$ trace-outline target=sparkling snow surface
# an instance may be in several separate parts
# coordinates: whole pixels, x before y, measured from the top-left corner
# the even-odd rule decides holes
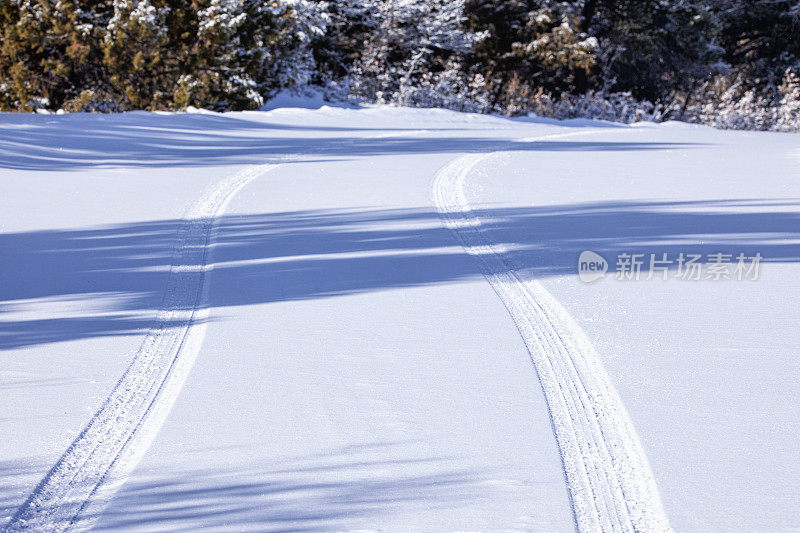
[[[798,441],[800,437],[800,307],[800,164],[797,135],[721,131],[675,123],[626,126],[596,122],[498,118],[445,111],[378,107],[344,108],[310,105],[232,114],[0,115],[0,525],[27,508],[47,524],[46,506],[81,505],[80,523],[53,512],[53,528],[141,531],[235,530],[571,531],[609,510],[614,529],[625,529],[662,505],[670,525],[678,531],[780,530],[800,527]],[[131,421],[157,416],[129,408],[115,427],[131,422],[129,441],[97,440],[97,455],[65,470],[87,474],[81,481],[51,470],[102,407],[127,368],[137,365],[147,339],[193,327],[196,352],[179,380],[165,371],[166,392],[150,391],[159,420],[145,431]],[[680,255],[721,253],[763,256],[758,280],[676,280],[677,267],[641,280],[615,280],[615,260],[620,253]],[[577,348],[596,358],[580,410],[594,443],[590,455],[570,455],[559,427],[576,412],[556,406],[538,365]],[[475,218],[448,220],[435,185],[447,168],[464,170],[457,194]],[[577,460],[608,477],[585,485],[611,492],[588,499],[602,509],[581,511],[575,476],[566,473]],[[576,261],[583,250],[595,251],[610,263],[604,280],[581,283]],[[502,284],[490,283],[496,265],[507,269],[532,300],[509,300]],[[186,301],[166,298],[171,282],[203,279]],[[615,389],[621,410],[596,391],[599,375]],[[537,327],[563,342],[535,348]],[[186,226],[192,216],[208,217],[203,227]],[[632,487],[651,474],[655,489]],[[93,476],[104,480],[96,493],[86,484]],[[608,446],[607,465],[593,451]],[[628,423],[636,433],[613,433]],[[58,489],[42,490],[46,478]]]

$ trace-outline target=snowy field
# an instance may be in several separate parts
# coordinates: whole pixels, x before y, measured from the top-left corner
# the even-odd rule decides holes
[[[0,115],[0,523],[5,531],[189,531],[198,529],[248,531],[775,531],[800,529],[800,411],[800,306],[800,137],[795,134],[728,132],[676,123],[627,126],[599,122],[501,118],[437,110],[307,105],[229,114]],[[590,283],[580,280],[578,258],[588,250],[607,261],[606,275]]]

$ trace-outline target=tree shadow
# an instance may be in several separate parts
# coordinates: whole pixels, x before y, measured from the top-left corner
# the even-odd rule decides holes
[[[408,132],[419,132],[418,128],[351,127],[285,124],[247,118],[247,114],[229,115],[207,114],[166,114],[135,112],[110,117],[84,114],[53,116],[6,114],[0,124],[0,168],[56,172],[79,169],[117,167],[157,167],[172,166],[193,167],[223,165],[259,164],[291,154],[303,154],[298,160],[318,160],[330,157],[354,157],[399,154],[462,153],[490,152],[496,150],[561,151],[654,150],[667,148],[698,146],[691,143],[553,141],[516,142],[464,133],[473,130],[487,131],[485,127],[473,128],[464,123],[446,127],[425,126],[424,132],[436,133],[435,137],[414,135],[409,137]],[[375,136],[375,131],[386,131],[385,135]]]
[[[23,502],[25,498],[24,493],[29,490],[36,479],[46,467],[47,463],[40,457],[32,457],[24,461],[14,460],[0,460],[0,529],[1,531],[6,517],[10,517]]]
[[[473,259],[466,255],[434,211],[422,209],[363,209],[359,210],[318,210],[221,217],[213,246],[213,273],[208,306],[213,308],[330,297],[395,288],[457,282],[481,275]],[[160,304],[173,258],[173,245],[182,220],[165,220],[94,228],[0,234],[0,248],[3,263],[0,290],[0,350],[75,339],[138,333],[147,330]],[[493,242],[513,248],[515,266],[536,278],[576,274],[578,255],[585,249],[602,254],[614,268],[613,257],[622,252],[647,254],[698,253],[705,262],[709,253],[762,254],[764,262],[797,262],[800,258],[800,201],[721,200],[690,202],[606,202],[523,208],[486,208],[477,213],[488,224]],[[97,307],[59,317],[56,311],[63,302],[70,310],[77,304]],[[38,316],[25,315],[26,310],[42,306]]]
[[[135,529],[153,531],[191,531],[199,528],[243,530],[300,531],[321,530],[345,526],[361,520],[371,521],[397,511],[406,512],[421,504],[426,509],[443,509],[470,502],[481,495],[481,473],[455,468],[446,457],[405,457],[393,444],[375,444],[366,454],[346,448],[304,457],[288,458],[273,466],[260,469],[214,468],[179,470],[168,475],[141,475],[139,479],[129,480],[115,498],[114,505],[102,513],[94,531]]]

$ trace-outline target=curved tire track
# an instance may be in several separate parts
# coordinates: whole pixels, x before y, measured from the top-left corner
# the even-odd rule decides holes
[[[205,333],[208,310],[206,306],[208,292],[207,273],[214,267],[210,263],[211,244],[217,219],[240,189],[277,165],[266,164],[249,167],[213,186],[189,208],[179,229],[166,290],[154,323],[130,365],[102,406],[3,529],[7,532],[28,531],[59,531],[87,529],[148,448],[170,410],[197,356]]]
[[[633,425],[594,348],[586,335],[561,304],[536,280],[523,279],[502,247],[492,242],[478,213],[472,211],[464,191],[465,180],[476,165],[497,153],[467,155],[453,161],[438,172],[433,184],[432,201],[447,227],[451,229],[467,253],[475,258],[482,272],[510,313],[526,345],[542,386],[561,455],[577,528],[581,532],[615,531],[658,532],[671,530],[651,470]],[[574,132],[525,139],[521,142],[535,142],[551,138],[585,134],[591,132]]]

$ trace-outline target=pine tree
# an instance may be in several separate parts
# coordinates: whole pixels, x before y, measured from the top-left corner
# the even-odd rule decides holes
[[[767,86],[775,93],[786,69],[800,67],[800,2],[795,0],[720,0],[715,3],[721,23],[721,44],[725,51],[725,61],[734,68],[746,74],[753,84],[763,88]]]
[[[198,37],[188,53],[194,62],[190,70],[180,77],[174,99],[179,107],[190,105],[220,109],[255,109],[280,89],[307,83],[314,67],[311,45],[313,39],[323,33],[327,19],[325,5],[305,0],[209,0],[199,12]]]
[[[162,0],[114,0],[114,13],[107,26],[103,41],[104,65],[108,71],[111,83],[120,97],[122,108],[155,109],[171,106],[171,96],[166,89],[172,78],[167,72],[178,68],[174,47],[179,44],[173,37],[176,33],[180,33],[185,20],[181,5],[176,2],[169,4]]]
[[[323,83],[340,82],[345,84],[350,94],[379,102],[420,105],[449,105],[439,98],[449,93],[464,93],[466,78],[461,75],[460,57],[469,52],[478,37],[465,29],[464,4],[462,0],[390,0],[383,2],[359,0],[344,0],[331,8],[332,29],[315,52]]]
[[[687,92],[713,74],[721,49],[715,45],[715,23],[714,14],[705,1],[691,1],[673,2],[662,0],[597,0],[590,11],[591,19],[584,22],[587,32],[599,40],[601,52],[598,56],[598,68],[594,71],[595,85],[614,91],[629,91],[637,98],[655,102],[667,100],[679,92]]]
[[[87,90],[104,91],[109,87],[102,68],[102,56],[99,46],[105,22],[111,13],[110,4],[102,0],[6,0],[0,4],[0,31],[2,35],[0,56],[0,107],[30,110],[36,108],[58,109],[68,100]]]
[[[470,28],[476,31],[485,31],[487,36],[475,49],[471,70],[484,73],[494,95],[494,107],[500,110],[508,108],[522,109],[535,90],[554,92],[586,90],[586,76],[596,63],[598,41],[583,30],[583,1],[561,2],[548,0],[536,2],[489,0],[469,0],[467,7]]]

